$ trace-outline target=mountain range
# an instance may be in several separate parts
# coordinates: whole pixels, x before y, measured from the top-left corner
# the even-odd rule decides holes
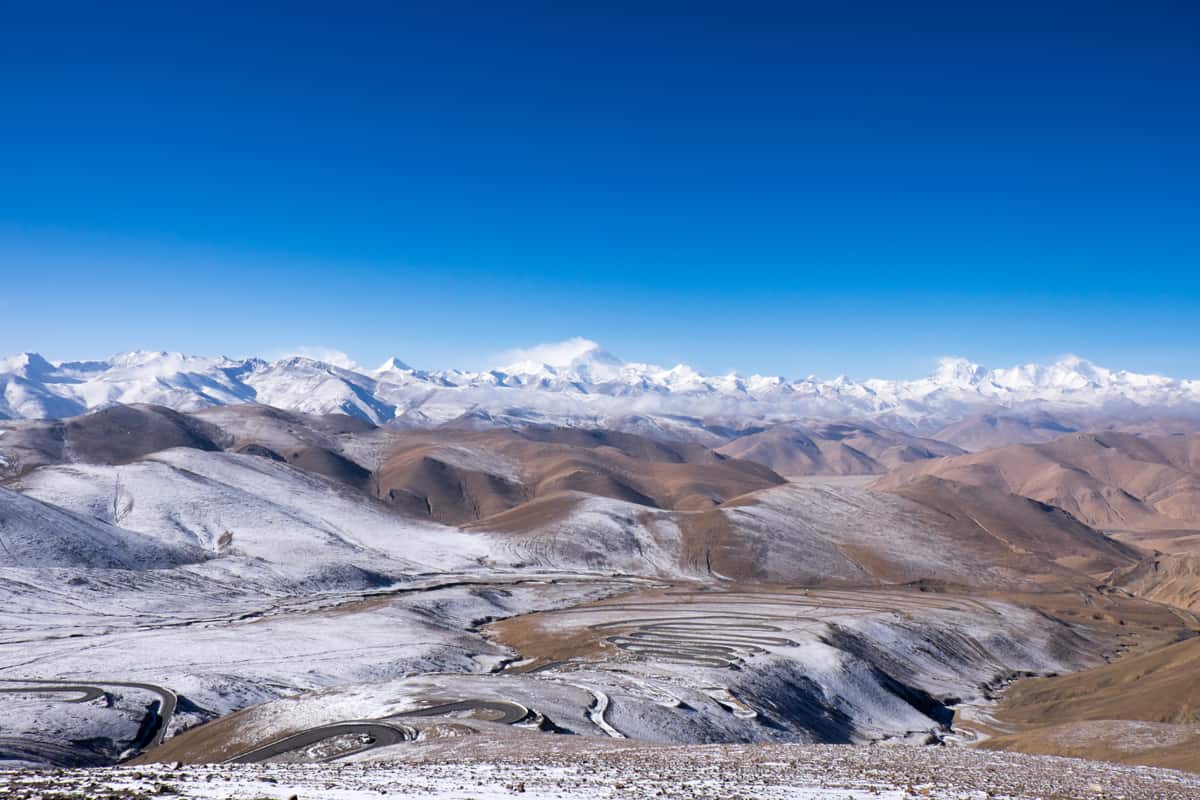
[[[705,375],[683,364],[668,368],[620,360],[590,340],[576,339],[552,349],[544,360],[527,358],[501,368],[483,371],[414,369],[395,357],[373,370],[297,356],[275,360],[188,356],[177,353],[134,351],[98,361],[50,361],[32,352],[0,359],[0,419],[65,418],[117,404],[148,403],[183,411],[240,403],[256,403],[308,414],[344,413],[370,422],[405,427],[492,427],[536,423],[613,429],[713,444],[724,438],[720,427],[764,426],[795,420],[867,419],[905,433],[938,438],[971,449],[1016,441],[1040,441],[1082,428],[1103,429],[1106,416],[1120,419],[1125,426],[1136,420],[1200,420],[1200,381],[1107,369],[1073,356],[1049,365],[1032,364],[993,370],[960,358],[944,358],[930,377],[914,380],[790,379],[778,376]],[[953,425],[951,435],[935,435]]]

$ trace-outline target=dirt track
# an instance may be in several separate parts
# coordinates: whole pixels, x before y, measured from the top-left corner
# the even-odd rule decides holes
[[[702,667],[723,668],[737,667],[745,657],[766,653],[768,648],[796,645],[785,633],[821,623],[830,616],[846,617],[891,612],[917,612],[933,610],[951,610],[995,612],[989,605],[973,599],[908,591],[878,590],[815,590],[764,592],[714,592],[678,590],[647,594],[545,613],[543,617],[557,621],[579,616],[581,627],[621,650],[638,658]],[[566,662],[558,661],[540,665],[537,670],[549,669]],[[613,618],[593,623],[586,621],[595,616]]]

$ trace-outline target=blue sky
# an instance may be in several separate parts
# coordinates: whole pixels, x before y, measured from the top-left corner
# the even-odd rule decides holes
[[[949,352],[997,366],[1076,353],[1114,367],[1200,377],[1200,9],[1188,2],[1035,4],[780,3],[428,4],[254,4],[220,13],[198,4],[51,4],[6,11],[0,60],[0,351],[38,350],[50,357],[91,357],[136,348],[237,355],[282,353],[301,346],[337,348],[370,365],[393,353],[418,366],[484,366],[500,351],[581,335],[628,359],[791,375],[915,377]]]

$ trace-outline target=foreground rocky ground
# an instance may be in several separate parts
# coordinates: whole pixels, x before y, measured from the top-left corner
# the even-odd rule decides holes
[[[502,797],[559,798],[677,798],[681,800],[759,798],[764,800],[940,798],[944,800],[1118,798],[1126,800],[1169,800],[1200,797],[1200,776],[1164,770],[1060,758],[974,751],[950,747],[746,745],[663,746],[584,742],[568,736],[554,746],[517,737],[517,742],[448,741],[389,749],[393,760],[381,763],[342,763],[338,765],[174,766],[161,765],[83,770],[20,770],[0,772],[0,796],[17,800],[115,799],[160,796],[262,800],[269,798],[352,800],[390,796],[488,800]]]

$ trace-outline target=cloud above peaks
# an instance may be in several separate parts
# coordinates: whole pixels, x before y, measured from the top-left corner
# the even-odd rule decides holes
[[[607,360],[616,360],[611,356],[604,352],[598,343],[586,338],[577,336],[562,341],[535,345],[531,347],[513,349],[500,354],[493,361],[494,365],[499,367],[530,362],[547,365],[558,368],[567,367],[577,360],[586,356],[602,356]]]

